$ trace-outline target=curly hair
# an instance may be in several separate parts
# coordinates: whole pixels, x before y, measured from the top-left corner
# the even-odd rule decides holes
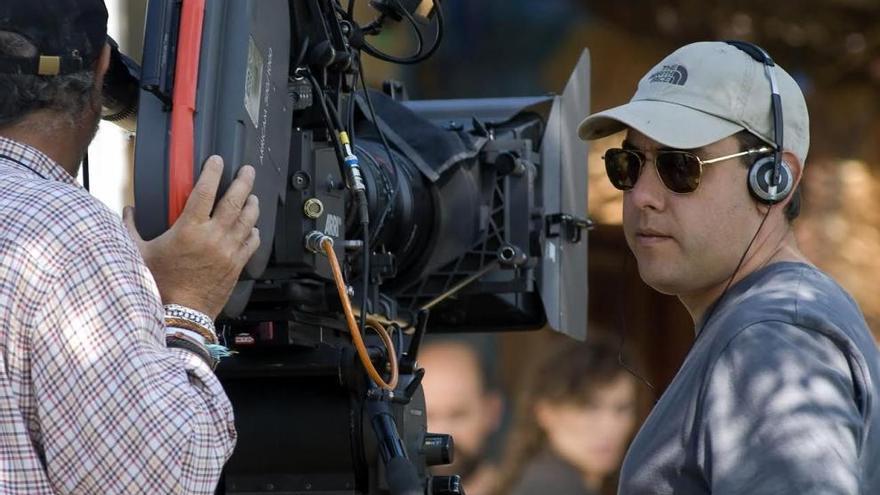
[[[93,96],[95,84],[95,74],[91,69],[70,74],[58,76],[44,76],[21,74],[10,74],[0,73],[0,127],[15,125],[31,112],[43,109],[49,109],[66,116],[73,122],[84,111]],[[23,57],[33,56],[38,53],[37,48],[22,35],[6,31],[0,31],[0,55]]]
[[[568,342],[550,349],[530,372],[522,393],[518,398],[512,427],[501,469],[501,478],[497,486],[496,495],[506,494],[514,487],[528,462],[546,448],[548,440],[547,435],[540,426],[533,411],[534,405],[540,401],[561,404],[585,405],[593,399],[595,390],[627,373],[620,365],[618,359],[618,349],[605,339],[586,343]]]

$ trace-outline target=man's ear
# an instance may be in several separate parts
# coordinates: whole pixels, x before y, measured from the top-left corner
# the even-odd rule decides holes
[[[791,174],[792,186],[791,191],[785,199],[780,202],[778,208],[783,211],[793,197],[795,192],[799,186],[802,177],[803,165],[797,156],[788,151],[783,151],[782,162],[787,165]]]
[[[109,43],[105,43],[103,48],[96,62],[95,67],[95,71],[96,81],[102,81],[109,67],[111,54],[111,48]]]

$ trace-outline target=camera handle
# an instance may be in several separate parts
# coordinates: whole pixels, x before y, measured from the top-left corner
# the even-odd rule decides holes
[[[391,495],[424,495],[423,480],[421,480],[414,466],[408,457],[403,442],[398,435],[396,423],[387,402],[381,394],[370,394],[366,406],[377,442],[380,453],[386,468],[386,477]]]

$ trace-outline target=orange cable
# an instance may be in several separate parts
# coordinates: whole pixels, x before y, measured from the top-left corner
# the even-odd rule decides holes
[[[330,239],[326,238],[321,241],[321,245],[328,257],[338,293],[340,297],[351,336],[361,362],[370,378],[379,386],[387,390],[394,390],[397,386],[399,375],[396,353],[389,334],[382,324],[375,317],[367,317],[370,324],[379,335],[387,350],[389,359],[391,379],[386,383],[374,366],[370,358],[356,322],[350,300],[348,296],[341,269]]]

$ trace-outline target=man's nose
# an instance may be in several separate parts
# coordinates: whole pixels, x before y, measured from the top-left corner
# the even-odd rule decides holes
[[[634,186],[628,193],[629,198],[638,209],[651,209],[660,210],[664,207],[667,191],[659,176],[654,159],[646,159]]]

